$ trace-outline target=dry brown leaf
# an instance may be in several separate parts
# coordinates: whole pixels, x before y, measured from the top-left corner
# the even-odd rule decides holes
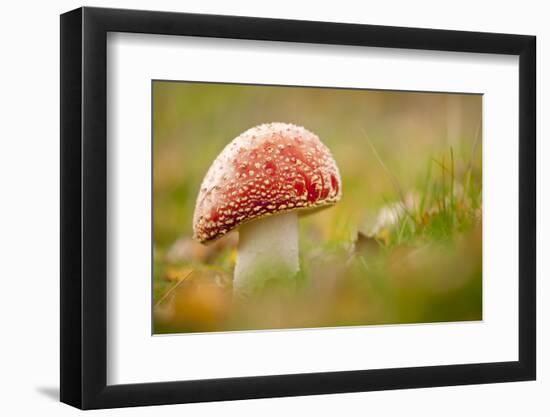
[[[193,270],[192,268],[188,267],[169,267],[165,270],[163,278],[171,282],[176,282],[186,278]]]

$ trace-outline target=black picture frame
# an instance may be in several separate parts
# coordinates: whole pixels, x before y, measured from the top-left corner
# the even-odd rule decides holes
[[[89,409],[321,394],[532,380],[536,377],[536,140],[535,122],[536,94],[536,38],[532,36],[288,20],[84,7],[61,15],[61,310],[61,401],[82,409]],[[106,41],[108,32],[120,32],[328,44],[516,55],[519,59],[519,355],[519,361],[334,372],[115,385],[107,385],[107,180]]]

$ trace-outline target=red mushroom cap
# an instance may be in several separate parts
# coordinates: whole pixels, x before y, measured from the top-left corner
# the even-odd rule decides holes
[[[267,216],[297,210],[306,210],[331,205],[337,202],[341,196],[341,181],[339,171],[329,149],[322,143],[316,135],[302,127],[284,123],[271,123],[257,126],[244,132],[228,144],[215,160],[205,176],[198,195],[193,220],[194,238],[203,243],[217,238],[246,222]]]

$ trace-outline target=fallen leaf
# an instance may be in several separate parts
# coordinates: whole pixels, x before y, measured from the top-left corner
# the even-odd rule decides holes
[[[183,267],[179,268],[175,267],[168,267],[164,273],[164,279],[171,282],[176,282],[186,278],[191,272],[192,274],[193,269],[188,267]]]

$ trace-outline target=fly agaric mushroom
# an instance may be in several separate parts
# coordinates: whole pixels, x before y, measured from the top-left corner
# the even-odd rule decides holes
[[[251,293],[273,278],[290,278],[295,276],[299,269],[298,244],[298,214],[303,214],[335,204],[341,197],[341,181],[338,168],[329,150],[316,135],[302,127],[284,123],[261,124],[244,132],[228,144],[213,162],[202,183],[197,199],[193,220],[194,238],[203,244],[214,240],[239,227],[240,232],[234,278],[234,290],[241,294]]]

